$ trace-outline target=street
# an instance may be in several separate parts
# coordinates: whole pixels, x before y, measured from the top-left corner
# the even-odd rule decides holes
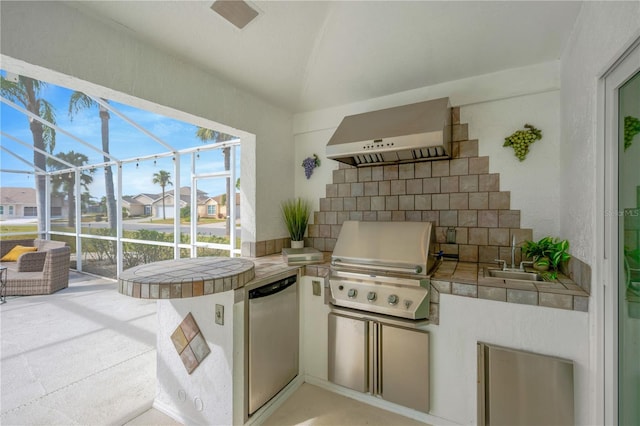
[[[151,230],[167,233],[173,233],[173,225],[149,222],[148,219],[123,220],[123,229],[129,231],[134,231],[142,229]],[[198,225],[197,232],[202,234],[218,236],[225,236],[225,222],[219,222],[217,223],[210,223]],[[83,227],[96,229],[110,227],[107,221],[99,222],[83,222]],[[34,219],[17,219],[4,221],[2,223],[17,225],[26,225],[36,223]],[[190,225],[181,225],[181,233],[189,234],[190,230]],[[241,226],[236,227],[237,236],[240,236],[241,230]],[[52,222],[52,228],[55,230],[57,222]]]

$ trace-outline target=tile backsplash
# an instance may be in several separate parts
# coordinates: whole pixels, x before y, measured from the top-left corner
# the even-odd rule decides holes
[[[489,157],[478,157],[478,140],[468,140],[468,125],[459,123],[459,108],[452,108],[452,158],[448,160],[382,166],[356,167],[341,164],[339,169],[333,171],[332,183],[326,185],[326,195],[320,199],[320,209],[314,213],[314,224],[309,225],[306,245],[324,251],[332,251],[341,228],[341,224],[346,220],[377,221],[429,221],[435,224],[437,242],[445,253],[458,255],[460,261],[477,262],[492,262],[498,258],[511,262],[511,238],[516,237],[516,263],[521,261],[520,245],[526,240],[532,239],[532,230],[520,228],[520,211],[511,209],[509,191],[500,191],[500,175],[489,171]],[[447,230],[455,232],[455,239],[447,241]]]

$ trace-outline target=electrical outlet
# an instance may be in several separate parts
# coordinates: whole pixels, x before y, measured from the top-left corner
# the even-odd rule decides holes
[[[215,307],[215,323],[219,325],[224,325],[224,306],[220,304],[216,304]]]
[[[321,282],[317,280],[312,280],[312,291],[314,296],[321,296]]]

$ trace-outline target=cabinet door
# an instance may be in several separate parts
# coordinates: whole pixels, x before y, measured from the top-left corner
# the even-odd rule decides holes
[[[329,381],[360,392],[367,392],[368,388],[368,321],[343,316],[330,313],[328,320],[329,327],[328,336],[329,341],[328,374]]]
[[[429,336],[427,332],[419,330],[408,329],[387,325],[380,325],[380,344],[379,371],[381,395],[384,399],[425,413],[429,412]]]
[[[573,363],[569,360],[490,345],[479,344],[483,363],[480,378],[484,380],[484,386],[478,389],[482,392],[479,404],[484,400],[484,418],[479,418],[479,424],[496,425],[574,425],[574,386]]]

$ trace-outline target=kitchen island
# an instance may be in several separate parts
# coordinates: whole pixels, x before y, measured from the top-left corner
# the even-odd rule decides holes
[[[572,278],[586,279],[586,276],[560,274],[559,279],[552,282],[513,280],[485,276],[485,267],[497,268],[497,264],[483,264],[445,260],[434,272],[431,281],[431,311],[429,319],[420,329],[430,334],[430,407],[428,415],[393,404],[370,395],[346,389],[329,382],[328,367],[328,317],[331,310],[323,297],[314,297],[311,290],[313,281],[323,281],[329,274],[329,265],[307,265],[302,282],[303,342],[303,366],[306,382],[327,388],[367,403],[431,424],[477,424],[478,342],[573,361],[573,407],[567,406],[567,410],[574,409],[576,425],[584,423],[589,411],[587,380],[590,364],[588,346],[588,292]],[[549,295],[560,295],[555,304],[550,302]]]
[[[586,316],[588,293],[567,276],[561,275],[556,282],[527,282],[484,277],[484,267],[491,265],[445,260],[434,273],[431,282],[431,318],[422,328],[429,332],[433,342],[430,365],[436,366],[431,377],[431,411],[425,414],[340,387],[328,381],[327,370],[328,291],[327,282],[330,253],[325,253],[326,263],[302,266],[288,266],[280,254],[248,259],[254,266],[254,278],[239,287],[222,287],[223,291],[211,293],[196,297],[158,299],[157,375],[158,385],[154,407],[185,424],[240,424],[251,423],[267,416],[274,405],[286,398],[288,391],[283,392],[248,420],[246,412],[246,290],[257,281],[290,271],[300,271],[300,374],[287,389],[293,389],[304,381],[428,423],[448,423],[471,424],[475,422],[476,384],[476,343],[480,341],[571,359],[575,362],[576,418],[579,422],[585,391],[581,389],[588,366],[588,352],[585,347]],[[183,361],[172,337],[190,313],[210,352],[192,371]],[[561,301],[570,296],[572,303],[547,304],[546,294],[561,295]],[[511,291],[527,292],[524,299],[513,298]],[[222,310],[222,324],[216,324],[216,314]],[[139,297],[146,295],[141,286]],[[137,297],[137,290],[130,294]]]
[[[251,288],[252,284],[280,274],[296,274],[300,267],[288,267],[279,257],[257,259],[205,257],[201,258],[171,260],[142,265],[124,271],[119,280],[119,292],[131,297],[157,300],[157,391],[153,406],[184,424],[243,424],[246,419],[245,323],[246,299],[245,289]]]
[[[213,257],[203,257],[161,261],[135,266],[123,272],[119,278],[119,292],[132,297],[146,299],[169,299],[197,297],[241,288],[255,277],[254,263],[246,259]]]

